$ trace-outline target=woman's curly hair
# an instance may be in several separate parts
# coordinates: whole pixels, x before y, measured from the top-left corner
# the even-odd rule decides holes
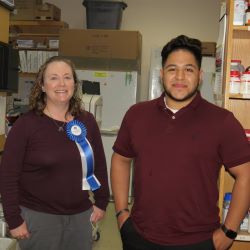
[[[53,63],[54,62],[63,62],[70,66],[73,76],[75,86],[73,95],[70,100],[69,103],[68,114],[69,112],[72,116],[76,116],[78,115],[83,111],[82,104],[81,100],[78,94],[78,90],[79,82],[75,71],[75,67],[73,63],[69,60],[60,56],[55,56],[50,58],[40,67],[40,68],[38,73],[34,84],[31,90],[31,95],[30,93],[29,101],[30,109],[36,112],[37,114],[42,115],[44,110],[46,106],[46,93],[42,91],[42,87],[44,84],[44,78],[45,72],[49,64]]]

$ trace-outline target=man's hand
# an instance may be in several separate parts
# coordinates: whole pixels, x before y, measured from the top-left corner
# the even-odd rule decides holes
[[[213,242],[216,250],[226,250],[230,248],[233,243],[233,240],[227,237],[223,231],[220,228],[215,231],[214,230],[213,237]]]
[[[130,215],[130,213],[125,211],[121,214],[120,214],[118,218],[117,219],[119,229],[121,229],[121,228],[124,223],[128,218]]]

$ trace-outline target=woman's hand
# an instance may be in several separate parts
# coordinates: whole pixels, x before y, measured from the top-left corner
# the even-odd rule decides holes
[[[105,212],[106,211],[102,210],[94,205],[93,206],[93,212],[92,212],[90,220],[95,223],[104,218]]]
[[[24,224],[22,224],[18,227],[14,229],[10,230],[10,233],[13,238],[20,239],[28,239],[30,236],[30,234],[27,228],[27,226],[25,222],[22,223]]]

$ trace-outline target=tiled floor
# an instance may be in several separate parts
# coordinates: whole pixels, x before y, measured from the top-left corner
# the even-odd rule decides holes
[[[100,234],[100,238],[98,241],[94,242],[93,249],[94,250],[122,250],[122,246],[120,238],[120,236],[116,220],[114,207],[114,203],[110,202],[107,209],[105,217],[99,224],[98,226]]]

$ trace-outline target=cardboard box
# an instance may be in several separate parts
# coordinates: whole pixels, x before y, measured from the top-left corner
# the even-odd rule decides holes
[[[64,22],[56,22],[58,21],[53,22],[47,21],[49,22],[35,20],[33,21],[12,21],[9,30],[12,38],[18,36],[16,35],[20,36],[24,33],[27,37],[27,34],[33,34],[47,36],[55,35],[55,36],[59,35],[59,31],[64,28],[68,28],[68,24]]]
[[[211,56],[215,57],[216,49],[216,43],[214,42],[202,42],[202,55],[205,56]]]
[[[35,18],[35,10],[37,6],[37,5],[42,4],[42,0],[15,0],[15,7],[14,11],[10,13],[10,19],[13,20],[34,20]]]
[[[141,58],[142,38],[141,34],[137,31],[106,30],[100,29],[97,30],[93,29],[88,30],[70,29],[61,29],[59,37],[59,55],[69,57],[75,63],[77,68],[90,69],[115,70],[135,70],[140,71],[141,63]]]
[[[14,1],[15,3],[15,8],[18,9],[33,9],[38,5],[40,5],[44,2],[41,0],[16,0]]]
[[[10,13],[10,19],[13,20],[34,20],[35,16],[35,12],[33,8],[29,8],[31,9],[14,9],[14,11]]]
[[[35,10],[35,19],[38,20],[53,20],[60,21],[61,17],[61,9],[54,5],[49,3],[45,3],[45,4],[37,6],[37,8]]]
[[[59,8],[52,4],[48,3],[43,4],[42,1],[38,0],[34,0],[30,1],[20,1],[18,5],[17,3],[13,12],[12,12],[10,16],[11,20],[54,20],[59,21],[61,18],[61,11]]]
[[[60,48],[59,47],[59,39],[48,39],[48,44],[49,48],[56,49]]]

